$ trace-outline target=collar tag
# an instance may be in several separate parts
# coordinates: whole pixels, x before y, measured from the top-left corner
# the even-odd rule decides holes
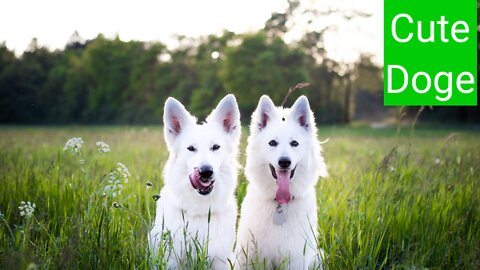
[[[273,223],[276,225],[282,225],[285,223],[286,219],[286,206],[279,204],[278,205],[273,215]]]

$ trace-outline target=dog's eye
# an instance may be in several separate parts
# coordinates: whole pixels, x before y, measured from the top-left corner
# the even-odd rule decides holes
[[[196,152],[196,148],[192,146],[188,146],[190,147],[187,147],[187,151],[188,150],[192,152]]]
[[[278,145],[278,142],[274,140],[271,140],[269,143],[270,146],[274,147]]]
[[[215,151],[219,149],[221,147],[219,145],[215,144],[211,147],[212,152],[213,151]]]
[[[292,147],[296,147],[300,144],[296,141],[294,140],[290,142],[290,144]]]

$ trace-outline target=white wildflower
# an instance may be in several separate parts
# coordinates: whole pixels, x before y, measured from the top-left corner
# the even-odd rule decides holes
[[[119,162],[117,163],[118,167],[117,170],[121,176],[125,184],[126,183],[128,182],[128,179],[131,175],[128,169],[123,163]]]
[[[122,186],[120,180],[118,179],[119,175],[116,171],[113,171],[106,176],[108,185],[107,184],[104,188],[104,193],[108,194],[109,196],[113,198],[117,196],[117,195],[121,193]]]
[[[84,142],[83,142],[82,138],[77,137],[73,137],[66,142],[63,151],[69,150],[73,153],[78,154],[80,154],[80,151]]]
[[[108,194],[109,196],[113,198],[120,194],[123,188],[122,183],[122,181],[125,185],[128,181],[128,179],[131,175],[128,169],[123,163],[119,162],[117,163],[118,167],[117,168],[108,174],[107,173],[106,179],[108,184],[104,187],[104,194]]]
[[[26,201],[21,201],[21,205],[18,207],[20,210],[20,214],[21,216],[25,216],[26,218],[30,218],[33,214],[34,211],[36,207],[36,205],[34,202],[33,205],[30,201],[24,202]]]
[[[435,164],[437,165],[441,163],[441,160],[438,158],[435,159]]]
[[[110,148],[109,145],[102,141],[98,141],[97,143],[96,141],[97,149],[100,153],[105,153],[110,152]]]

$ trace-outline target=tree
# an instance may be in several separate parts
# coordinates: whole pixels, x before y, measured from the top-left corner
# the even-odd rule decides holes
[[[59,54],[48,51],[48,49],[38,46],[37,39],[32,39],[29,49],[23,53],[20,59],[15,59],[13,53],[8,51],[5,47],[1,45],[0,50],[2,65],[0,77],[0,93],[2,97],[1,105],[1,121],[8,122],[41,123],[48,121],[49,116],[49,109],[53,104],[50,99],[50,95],[45,94],[45,87],[50,70],[55,66],[60,58]]]
[[[82,38],[78,32],[79,31],[74,31],[74,32],[67,42],[66,49],[67,50],[75,50],[84,49],[86,45],[87,42]]]
[[[190,101],[190,107],[191,111],[201,118],[205,118],[207,116],[220,100],[225,95],[232,90],[225,87],[219,76],[220,69],[226,57],[225,55],[225,51],[229,44],[238,38],[233,32],[225,31],[220,35],[210,35],[203,39],[201,41],[197,48],[197,51],[194,57],[193,68],[197,72],[198,84],[198,88],[192,89],[192,93]]]
[[[161,62],[159,69],[157,73],[156,87],[162,90],[162,95],[159,101],[159,112],[163,115],[163,106],[164,102],[169,95],[178,99],[184,104],[190,104],[193,90],[199,88],[198,71],[194,68],[195,56],[197,52],[196,40],[189,39],[179,35],[178,40],[179,46],[173,50],[164,52],[164,55],[168,55],[169,60]]]
[[[6,47],[5,43],[1,43],[0,46],[0,98],[0,122],[10,122],[16,119],[12,119],[12,116],[15,112],[15,106],[14,102],[16,98],[13,89],[16,88],[16,84],[18,84],[15,72],[17,68],[18,62],[13,51],[11,51]]]
[[[304,63],[304,56],[300,50],[288,47],[281,38],[275,37],[270,40],[267,38],[264,32],[261,31],[255,34],[243,36],[243,40],[239,46],[230,47],[226,49],[225,61],[223,63],[219,74],[224,86],[228,89],[237,93],[240,109],[244,115],[249,115],[253,110],[257,104],[259,97],[263,94],[268,94],[275,102],[280,103],[287,90],[292,86],[303,81],[308,81],[308,75]]]
[[[132,97],[128,95],[129,79],[134,62],[138,56],[135,50],[141,50],[144,45],[140,42],[132,42],[126,43],[121,41],[118,37],[112,40],[106,39],[100,35],[86,47],[81,57],[80,73],[83,74],[86,86],[84,92],[86,96],[86,106],[84,115],[85,119],[90,119],[99,123],[116,121],[123,122],[119,120],[127,118],[128,112],[124,110],[125,102]]]
[[[339,62],[331,58],[328,51],[325,48],[325,38],[327,33],[333,33],[337,31],[339,25],[346,25],[355,26],[355,20],[369,17],[372,15],[355,9],[344,9],[336,8],[334,3],[325,9],[319,9],[315,7],[313,3],[308,4],[298,3],[295,7],[294,11],[303,15],[298,17],[290,16],[293,27],[288,31],[298,31],[299,27],[303,28],[304,33],[299,42],[300,47],[307,56],[307,62],[312,82],[310,94],[315,97],[313,106],[317,111],[318,119],[322,122],[350,122],[354,102],[353,98],[355,94],[356,67],[355,63]],[[336,23],[324,25],[322,21],[331,21],[332,18]],[[297,23],[296,18],[301,18]]]

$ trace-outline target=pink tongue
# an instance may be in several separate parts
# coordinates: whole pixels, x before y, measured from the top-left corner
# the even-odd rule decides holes
[[[280,172],[277,171],[277,184],[278,184],[277,188],[276,197],[276,201],[280,204],[288,204],[290,201],[292,196],[290,190],[289,186],[290,182],[290,171]]]
[[[188,176],[192,185],[195,189],[208,187],[208,186],[210,183],[210,181],[206,182],[202,182],[200,179],[200,174],[198,168],[194,168],[194,172]]]

